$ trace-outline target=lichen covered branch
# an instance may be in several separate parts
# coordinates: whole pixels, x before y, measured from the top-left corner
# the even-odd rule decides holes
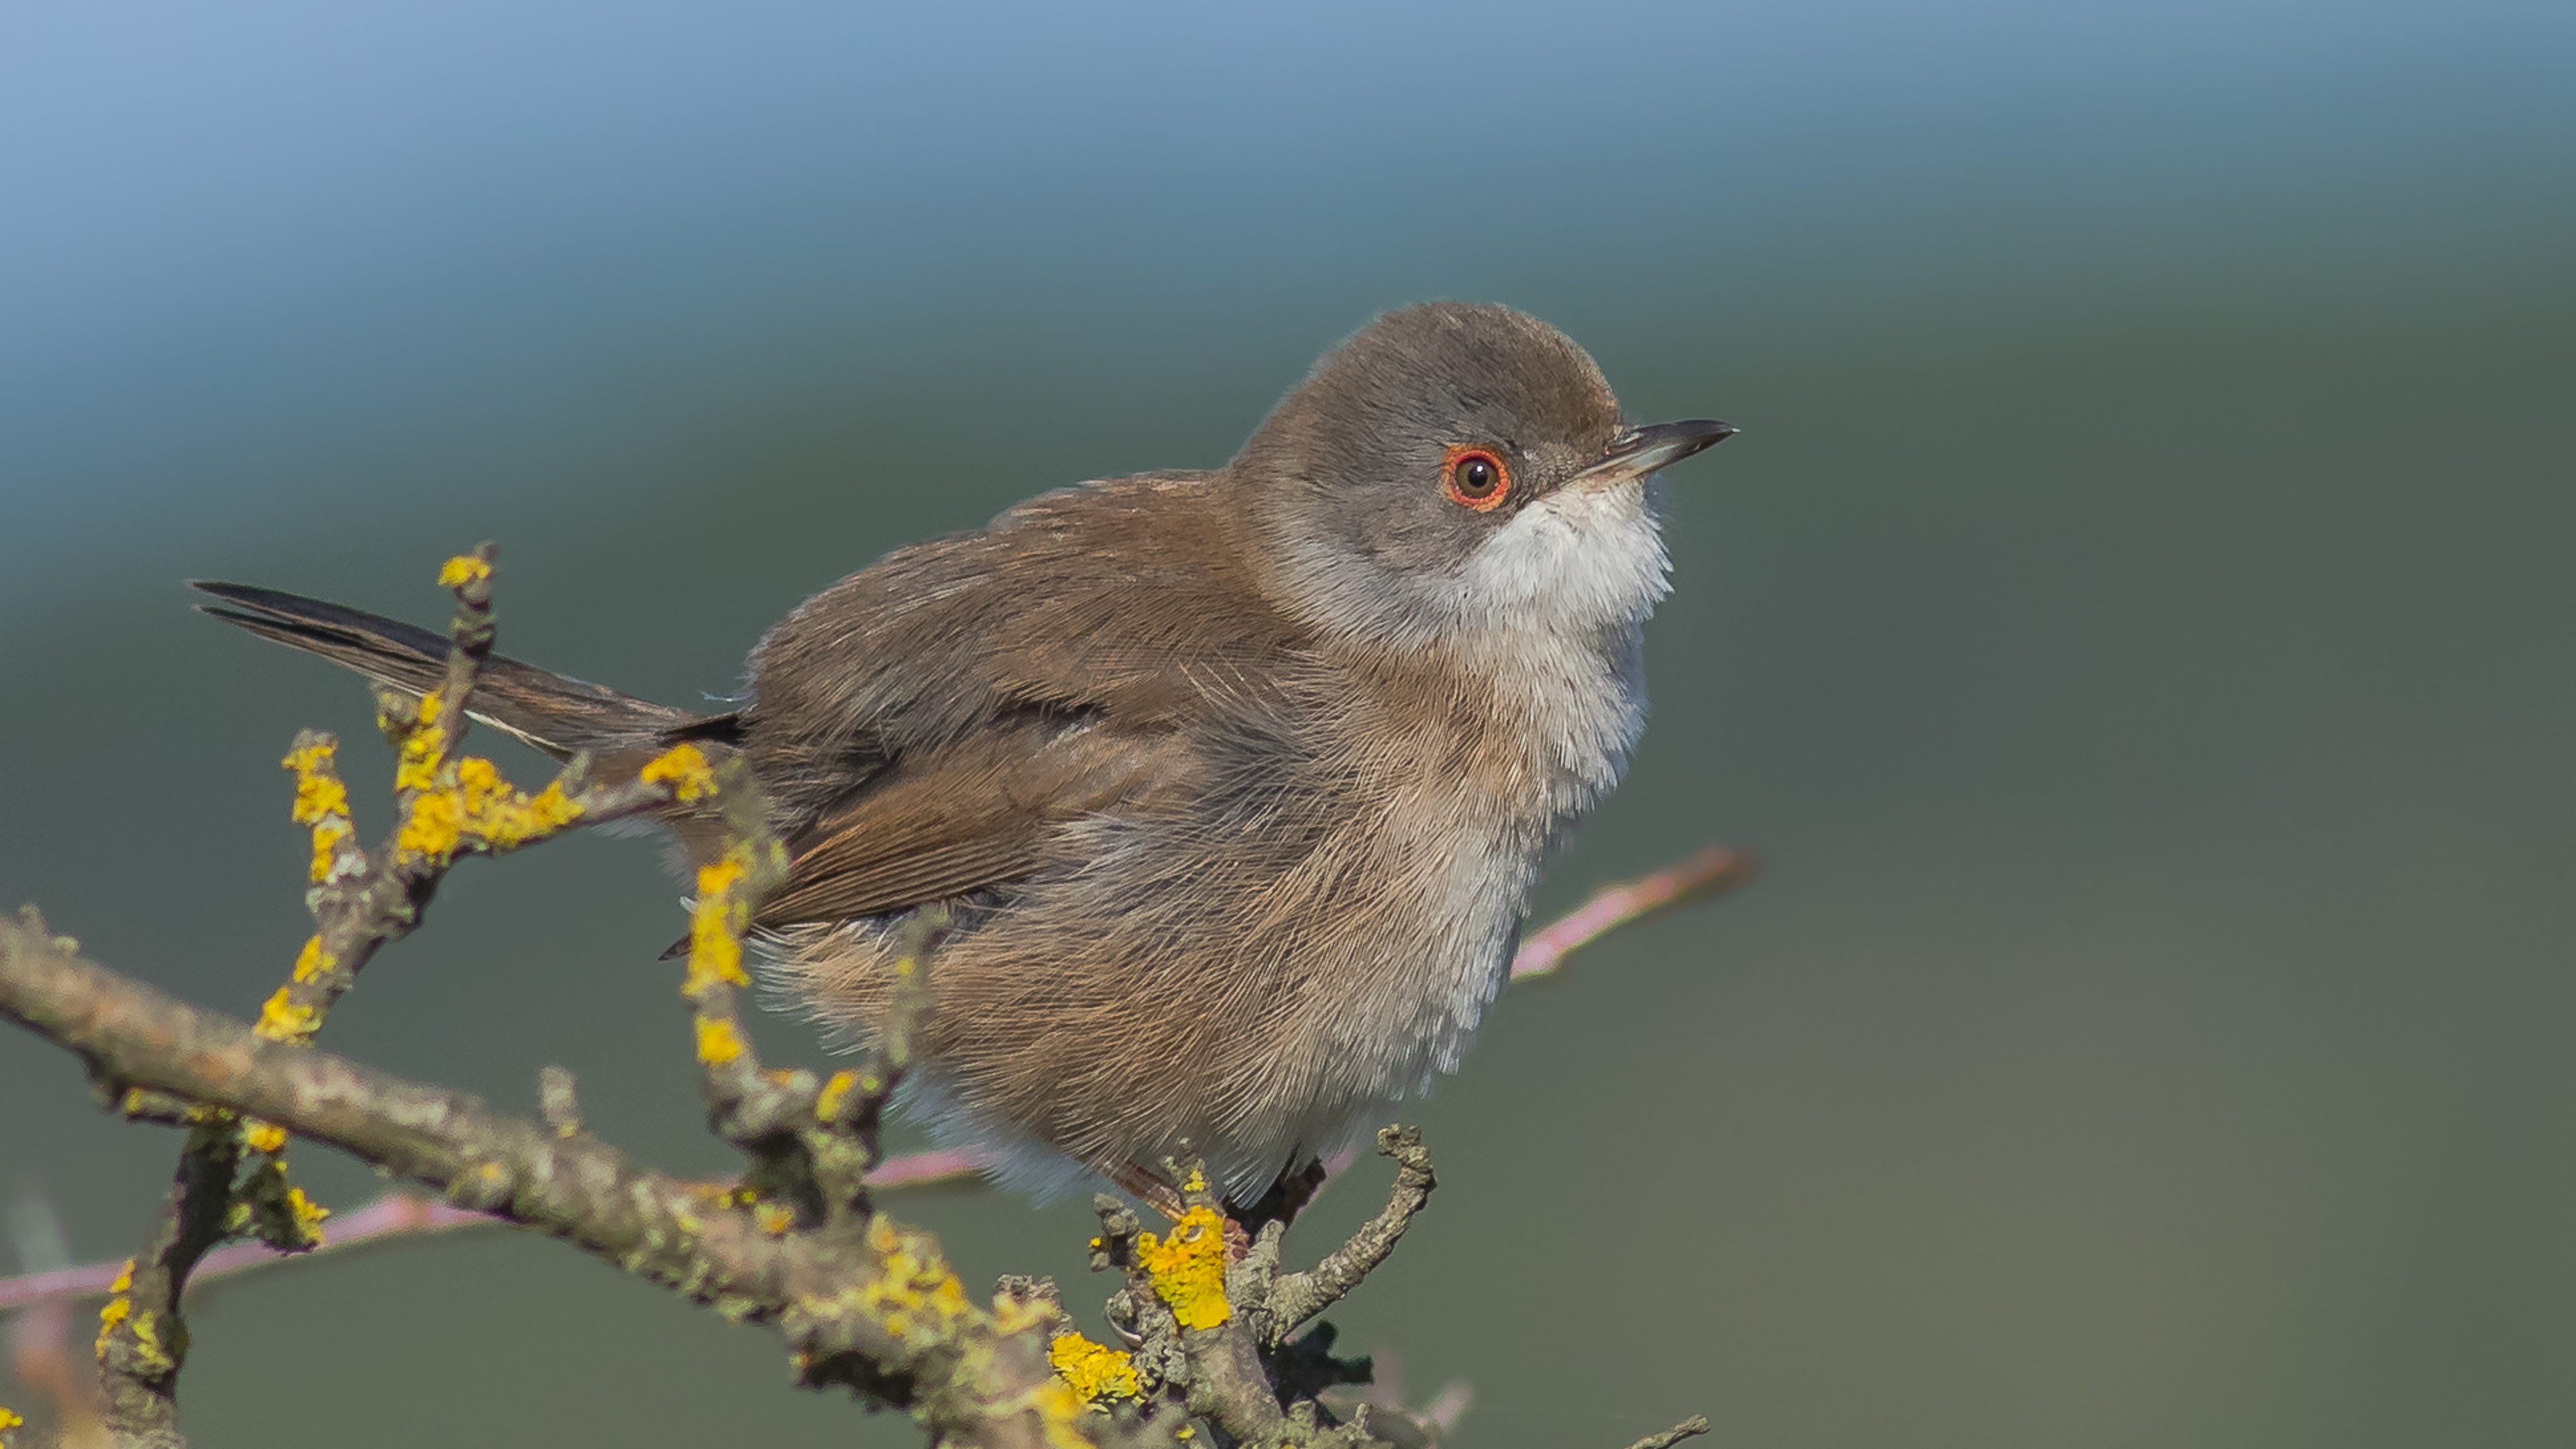
[[[452,1202],[546,1231],[739,1320],[775,1323],[788,1332],[800,1362],[915,1408],[941,1436],[962,1444],[1023,1445],[1106,1440],[1102,1434],[1075,1432],[1082,1405],[1048,1366],[1040,1315],[973,1305],[930,1237],[876,1214],[835,1233],[775,1231],[752,1210],[711,1197],[700,1186],[649,1171],[587,1134],[564,1139],[544,1124],[493,1112],[473,1097],[388,1076],[325,1052],[266,1040],[245,1024],[184,1004],[84,959],[31,912],[0,924],[0,1012],[79,1053],[99,1081],[139,1084],[278,1125],[433,1188]]]
[[[1628,1449],[1669,1449],[1680,1442],[1707,1432],[1711,1425],[1704,1415],[1694,1415],[1669,1429],[1636,1440]]]
[[[245,1237],[285,1253],[318,1246],[324,1212],[288,1180],[284,1148],[294,1136],[321,1142],[439,1193],[444,1206],[394,1201],[361,1235],[495,1219],[544,1231],[740,1321],[770,1325],[785,1336],[800,1382],[911,1410],[941,1446],[1052,1449],[1189,1441],[1204,1425],[1228,1449],[1434,1449],[1464,1399],[1406,1414],[1392,1386],[1355,1401],[1342,1390],[1372,1380],[1369,1360],[1335,1358],[1331,1325],[1312,1321],[1384,1262],[1435,1184],[1418,1131],[1388,1127],[1378,1145],[1398,1169],[1384,1210],[1309,1271],[1281,1273],[1282,1220],[1247,1238],[1188,1157],[1162,1164],[1175,1189],[1168,1232],[1148,1232],[1117,1199],[1104,1199],[1093,1265],[1123,1275],[1107,1316],[1127,1348],[1096,1344],[1074,1329],[1051,1283],[1007,1278],[988,1306],[969,1296],[933,1237],[878,1212],[873,1187],[973,1169],[969,1153],[884,1163],[877,1131],[931,999],[933,956],[949,921],[940,907],[918,909],[895,931],[893,1009],[870,1056],[831,1075],[762,1066],[739,1017],[746,935],[757,904],[788,868],[745,763],[719,746],[675,745],[628,778],[595,782],[583,757],[534,794],[458,748],[493,637],[491,546],[448,560],[438,579],[456,598],[445,673],[422,696],[379,690],[379,722],[396,755],[395,826],[378,849],[363,849],[329,735],[301,734],[283,763],[295,778],[294,820],[311,832],[309,907],[315,926],[284,982],[248,1023],[180,1002],[95,964],[30,909],[0,923],[0,1013],[80,1055],[106,1105],[189,1133],[173,1187],[145,1251],[116,1270],[97,1341],[108,1427],[118,1445],[180,1446],[174,1391],[187,1344],[181,1295],[220,1244]],[[710,1128],[745,1157],[738,1180],[687,1182],[641,1166],[586,1131],[570,1074],[547,1069],[539,1121],[496,1112],[470,1096],[382,1073],[310,1046],[326,1015],[376,953],[413,930],[446,870],[468,856],[502,854],[588,824],[660,809],[723,822],[696,878],[682,995]],[[1715,852],[1606,893],[1528,942],[1513,975],[1541,974],[1604,931],[1743,879],[1749,858]],[[101,1286],[54,1275],[0,1283],[0,1307]],[[1707,1426],[1696,1419],[1636,1447],[1662,1449]]]
[[[1711,846],[1635,881],[1605,886],[1572,911],[1529,933],[1511,969],[1512,980],[1548,979],[1561,969],[1568,955],[1612,931],[1683,904],[1707,900],[1751,877],[1751,856],[1728,847]],[[391,1194],[331,1219],[328,1248],[496,1221],[477,1215],[416,1210],[417,1199]],[[886,1158],[867,1171],[871,1191],[954,1183],[973,1178],[983,1165],[981,1154],[969,1149],[942,1149]],[[0,1280],[0,1309],[54,1297],[103,1295],[122,1267],[113,1262]],[[200,1262],[191,1282],[288,1261],[261,1243],[221,1248]],[[641,808],[635,797],[655,788],[644,781],[583,792],[587,819],[617,818]],[[137,1088],[124,1105],[130,1117],[185,1126],[187,1102]],[[326,831],[322,823],[334,815],[316,815],[316,836],[331,844],[346,836],[347,827]],[[863,1069],[825,1082],[864,1086],[872,1072]],[[315,740],[328,743],[327,735],[299,738],[299,751]],[[337,791],[342,805],[336,817],[345,821],[345,795]]]
[[[1397,1174],[1386,1208],[1309,1272],[1281,1276],[1271,1287],[1268,1300],[1271,1345],[1285,1339],[1294,1329],[1344,1297],[1389,1256],[1436,1184],[1430,1158],[1417,1128],[1391,1125],[1378,1133],[1378,1153],[1397,1162]]]
[[[242,1273],[328,1257],[344,1250],[470,1228],[507,1227],[507,1220],[458,1208],[405,1189],[386,1193],[355,1207],[336,1210],[328,1221],[325,1240],[308,1253],[289,1255],[256,1240],[227,1245],[203,1256],[189,1280],[191,1289]],[[106,1296],[124,1267],[120,1259],[0,1278],[0,1313],[45,1304]],[[866,1182],[871,1194],[962,1183],[974,1179],[984,1162],[976,1153],[959,1150],[936,1150],[890,1156],[868,1171]],[[561,1135],[568,1135],[554,1116],[544,1119]]]
[[[1176,1215],[1167,1233],[1145,1231],[1136,1215],[1115,1197],[1097,1199],[1103,1232],[1093,1241],[1093,1268],[1120,1272],[1125,1282],[1106,1305],[1109,1322],[1132,1347],[1113,1351],[1070,1332],[1055,1339],[1058,1370],[1096,1403],[1147,1425],[1204,1420],[1235,1444],[1262,1449],[1356,1449],[1376,1445],[1423,1449],[1439,1443],[1442,1419],[1367,1400],[1327,1408],[1324,1396],[1345,1386],[1371,1383],[1371,1361],[1333,1356],[1334,1330],[1326,1323],[1291,1341],[1289,1331],[1355,1285],[1383,1259],[1430,1188],[1431,1165],[1415,1128],[1388,1128],[1380,1137],[1382,1149],[1399,1162],[1399,1182],[1387,1211],[1314,1271],[1284,1275],[1278,1272],[1284,1223],[1271,1219],[1249,1243],[1238,1240],[1198,1162],[1180,1159],[1164,1165],[1178,1186]]]
[[[267,1040],[306,1043],[378,950],[410,931],[448,867],[467,854],[496,854],[551,837],[578,822],[630,813],[666,798],[666,792],[640,780],[601,792],[582,788],[580,763],[533,797],[512,787],[488,760],[458,755],[471,693],[495,637],[490,601],[493,546],[449,559],[438,579],[457,599],[444,685],[416,701],[391,691],[379,693],[379,723],[396,749],[398,826],[383,847],[371,852],[358,846],[348,792],[335,767],[336,740],[305,731],[282,762],[297,781],[291,817],[311,831],[309,909],[316,923],[284,982],[263,1004],[254,1030]],[[326,1213],[287,1178],[286,1133],[273,1123],[176,1101],[140,1081],[117,1083],[116,1102],[129,1116],[185,1124],[190,1134],[171,1189],[146,1245],[113,1283],[97,1345],[113,1429],[126,1440],[157,1445],[178,1443],[174,1385],[188,1346],[181,1305],[188,1279],[205,1255],[229,1239],[252,1236],[283,1252],[318,1246]]]

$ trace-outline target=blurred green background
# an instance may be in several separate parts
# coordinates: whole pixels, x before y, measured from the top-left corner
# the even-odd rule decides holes
[[[1436,295],[1510,301],[1585,342],[1638,417],[1724,416],[1746,432],[1672,480],[1676,593],[1650,627],[1655,716],[1629,782],[1551,875],[1543,912],[1718,838],[1761,849],[1768,872],[1739,897],[1625,933],[1500,1004],[1462,1075],[1420,1108],[1443,1188],[1397,1260],[1336,1315],[1349,1346],[1395,1349],[1415,1402],[1454,1378],[1475,1386],[1462,1444],[1607,1449],[1702,1409],[1725,1445],[2541,1445],[2576,1439],[2576,769],[2576,11],[2562,4],[1799,5],[1057,10],[504,5],[12,7],[0,42],[0,904],[34,899],[106,963],[241,1012],[278,981],[304,930],[281,752],[299,725],[341,730],[364,798],[387,778],[351,680],[188,614],[181,577],[247,578],[436,622],[436,561],[481,537],[502,541],[504,649],[660,699],[725,693],[762,626],[881,551],[1078,478],[1220,462],[1316,353],[1382,307]],[[182,1402],[203,1445],[915,1442],[911,1425],[790,1389],[777,1345],[544,1242],[488,1233],[275,1273],[204,1296]],[[423,934],[384,957],[329,1024],[328,1048],[531,1110],[540,1063],[573,1067],[598,1130],[668,1168],[714,1174],[663,944],[680,917],[651,843],[583,838],[454,877]],[[83,1259],[130,1252],[161,1196],[176,1138],[95,1114],[70,1058],[0,1031],[0,1193],[50,1199]],[[1086,1210],[961,1189],[906,1197],[970,1276],[1053,1271],[1087,1312]],[[1377,1199],[1384,1173],[1365,1163],[1291,1240],[1316,1254]],[[326,1202],[355,1204],[380,1184],[309,1146],[295,1160]],[[771,1051],[814,1060],[798,1026],[773,1022]]]

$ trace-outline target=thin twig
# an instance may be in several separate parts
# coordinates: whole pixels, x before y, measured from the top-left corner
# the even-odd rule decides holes
[[[736,1014],[751,909],[787,866],[744,760],[725,744],[677,744],[629,779],[595,788],[580,757],[538,795],[521,794],[487,761],[459,754],[474,688],[493,643],[490,545],[450,560],[439,578],[458,601],[441,686],[420,696],[380,692],[380,721],[396,752],[397,827],[378,851],[360,850],[328,736],[305,734],[285,763],[297,774],[296,821],[311,827],[314,936],[254,1027],[185,1005],[91,963],[29,910],[0,924],[0,1012],[81,1055],[104,1096],[131,1116],[186,1126],[191,1139],[151,1249],[114,1272],[100,1340],[110,1426],[120,1446],[179,1447],[174,1386],[186,1343],[178,1305],[190,1281],[319,1245],[319,1211],[286,1181],[282,1150],[290,1135],[321,1142],[442,1193],[445,1204],[403,1195],[343,1219],[342,1246],[495,1220],[540,1229],[736,1318],[782,1329],[804,1384],[844,1384],[872,1401],[909,1408],[944,1447],[1000,1449],[1165,1443],[1198,1416],[1251,1449],[1355,1449],[1435,1443],[1443,1421],[1370,1406],[1335,1424],[1313,1397],[1331,1386],[1367,1382],[1367,1362],[1332,1358],[1330,1325],[1283,1341],[1383,1262],[1434,1185],[1417,1133],[1390,1127],[1378,1140],[1399,1168],[1386,1210],[1308,1273],[1279,1275],[1280,1222],[1246,1245],[1195,1161],[1165,1163],[1182,1205],[1162,1240],[1109,1199],[1098,1256],[1128,1273],[1111,1322],[1139,1333],[1133,1358],[1068,1335],[1053,1291],[1005,1290],[988,1310],[967,1296],[933,1238],[877,1213],[871,1189],[946,1178],[979,1165],[971,1151],[878,1163],[877,1122],[910,1061],[944,911],[921,909],[897,930],[895,1006],[866,1065],[830,1076],[762,1069]],[[548,1072],[542,1123],[493,1113],[475,1098],[376,1072],[309,1047],[325,1014],[377,950],[411,932],[447,868],[466,855],[504,853],[582,823],[683,806],[722,820],[721,855],[702,855],[686,980],[710,1125],[749,1159],[740,1182],[690,1183],[640,1167],[584,1129],[570,1076]],[[1542,976],[1606,931],[1743,880],[1750,858],[1714,849],[1677,868],[1608,891],[1530,939],[1511,975]],[[60,1317],[66,1295],[93,1286],[73,1272],[0,1284]],[[1703,1418],[1635,1446],[1660,1449],[1707,1427]],[[1151,1397],[1101,1416],[1119,1395]],[[264,1245],[216,1246],[249,1232]]]
[[[412,1193],[393,1193],[333,1216],[325,1244],[309,1253],[289,1255],[258,1241],[237,1242],[211,1251],[200,1260],[189,1281],[192,1289],[251,1269],[306,1260],[347,1249],[461,1227],[504,1225],[504,1219],[456,1208]],[[40,1302],[105,1296],[122,1268],[122,1263],[93,1263],[0,1282],[0,1312]]]
[[[1634,881],[1601,888],[1581,906],[1524,939],[1509,970],[1512,981],[1549,976],[1559,969],[1567,956],[1615,930],[1687,904],[1713,898],[1750,880],[1759,862],[1751,853],[1713,844],[1680,863]]]
[[[287,1254],[255,1240],[230,1244],[205,1254],[190,1277],[191,1290],[246,1272],[325,1258],[346,1249],[375,1246],[461,1228],[509,1227],[507,1218],[460,1208],[412,1193],[397,1191],[332,1215],[323,1244],[307,1253]],[[114,1260],[0,1279],[0,1313],[53,1301],[105,1297],[124,1264]],[[870,1190],[880,1192],[941,1185],[976,1179],[988,1162],[972,1150],[939,1150],[892,1157],[866,1175]]]
[[[1632,1444],[1628,1449],[1666,1449],[1687,1439],[1706,1433],[1711,1426],[1705,1415],[1694,1415],[1670,1429],[1646,1436]]]
[[[544,1230],[738,1319],[779,1324],[808,1364],[860,1358],[874,1367],[870,1385],[894,1385],[947,1443],[1033,1449],[1069,1435],[1105,1442],[1127,1438],[1110,1421],[1080,1418],[1055,1389],[1039,1323],[999,1320],[967,1299],[932,1239],[879,1216],[836,1232],[779,1232],[747,1209],[712,1200],[696,1186],[643,1168],[592,1136],[559,1137],[542,1123],[495,1114],[472,1097],[387,1075],[319,1050],[264,1040],[242,1024],[187,1005],[85,960],[54,937],[32,911],[0,922],[0,1013],[79,1053],[99,1076],[154,1087],[280,1126],[435,1189],[454,1202]]]
[[[1268,1346],[1285,1341],[1299,1326],[1345,1296],[1390,1255],[1437,1183],[1418,1128],[1389,1126],[1378,1133],[1378,1153],[1396,1161],[1398,1171],[1386,1207],[1311,1271],[1278,1277],[1268,1294]]]
[[[107,1444],[98,1376],[84,1345],[76,1338],[70,1301],[55,1298],[15,1315],[6,1325],[7,1361],[15,1380],[46,1402],[50,1423],[48,1442],[57,1449],[90,1449]],[[58,1267],[69,1256],[60,1219],[42,1198],[28,1198],[10,1211],[9,1226],[20,1268],[39,1271]],[[8,1443],[14,1412],[0,1408],[0,1443]]]
[[[1512,981],[1553,976],[1571,954],[1621,928],[1683,906],[1705,902],[1750,880],[1757,862],[1750,852],[1710,845],[1685,860],[1633,881],[1603,886],[1578,907],[1528,935],[1511,968]],[[376,1242],[417,1232],[496,1221],[440,1206],[440,1217],[416,1227],[391,1196],[334,1217],[327,1232],[330,1247]],[[976,1178],[989,1161],[977,1148],[937,1150],[888,1158],[867,1173],[867,1186],[878,1191],[949,1184]],[[122,1264],[104,1262],[49,1274],[0,1279],[0,1310],[60,1295],[91,1297],[103,1294]],[[626,784],[584,793],[585,819],[621,818],[665,797],[657,787]],[[226,1275],[287,1261],[261,1244],[243,1244],[216,1250],[198,1268],[198,1277]],[[165,1098],[175,1117],[187,1104]],[[1336,1179],[1347,1159],[1330,1164]]]
[[[489,599],[494,547],[488,543],[446,562],[438,579],[457,599],[444,687],[419,700],[380,692],[379,722],[396,749],[397,827],[378,851],[360,849],[331,736],[306,731],[282,763],[298,780],[292,817],[312,831],[309,908],[316,926],[283,985],[263,1004],[255,1031],[269,1041],[307,1043],[377,951],[411,931],[447,869],[462,855],[500,853],[558,833],[586,813],[566,788],[577,783],[578,767],[533,798],[511,788],[488,762],[459,757],[471,693],[495,637]],[[131,1116],[185,1120],[190,1132],[171,1188],[145,1247],[113,1282],[97,1345],[110,1425],[120,1440],[154,1446],[180,1445],[174,1392],[189,1340],[181,1309],[188,1281],[204,1257],[229,1239],[252,1234],[285,1251],[317,1247],[325,1211],[288,1182],[283,1133],[273,1124],[204,1109],[184,1110],[144,1089],[151,1084],[109,1078],[102,1084]]]

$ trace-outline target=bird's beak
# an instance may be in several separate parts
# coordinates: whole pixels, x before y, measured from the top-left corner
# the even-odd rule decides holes
[[[1701,419],[1651,425],[1630,430],[1617,439],[1607,457],[1568,480],[1572,484],[1599,488],[1640,478],[1716,444],[1739,431],[1728,423]]]

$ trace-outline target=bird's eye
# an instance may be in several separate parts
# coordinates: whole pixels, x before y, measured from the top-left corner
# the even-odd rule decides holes
[[[1451,501],[1479,512],[1490,511],[1503,501],[1511,487],[1507,466],[1495,452],[1482,448],[1452,448],[1445,461],[1443,472],[1444,492]]]

